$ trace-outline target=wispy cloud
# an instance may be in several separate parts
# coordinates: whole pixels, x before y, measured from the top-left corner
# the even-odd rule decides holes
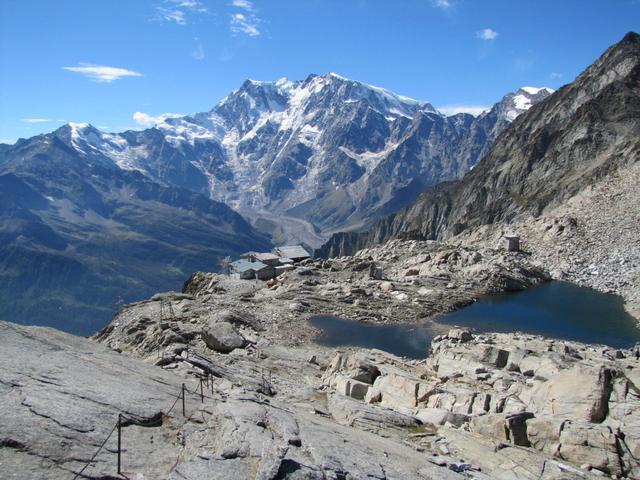
[[[171,9],[163,7],[157,7],[158,18],[161,20],[168,21],[172,21],[179,25],[184,25],[187,23],[185,18],[185,14],[182,10]]]
[[[233,6],[239,8],[243,9],[250,12],[254,10],[254,7],[251,1],[247,0],[233,0],[232,3]]]
[[[499,34],[498,32],[490,28],[486,28],[476,32],[477,39],[478,38],[488,41],[492,41],[492,40],[496,39]]]
[[[441,9],[446,10],[452,7],[454,4],[453,0],[432,0],[432,4],[436,7]]]
[[[490,109],[490,107],[485,105],[479,105],[454,104],[442,106],[437,108],[440,112],[448,116],[453,115],[460,113],[467,113],[476,116]]]
[[[156,14],[152,20],[164,22],[174,22],[179,25],[186,25],[188,22],[188,17],[200,13],[206,13],[208,10],[204,4],[198,0],[166,0],[160,5],[156,6]]]
[[[138,72],[124,68],[98,65],[83,63],[79,63],[78,66],[68,67],[61,67],[65,70],[81,74],[94,81],[104,83],[109,83],[124,77],[140,77],[143,75]]]
[[[21,121],[27,123],[45,123],[50,122],[53,120],[46,118],[22,118]]]
[[[242,13],[236,13],[231,15],[230,28],[233,33],[243,33],[253,37],[259,36],[261,33],[258,27],[259,27],[260,20],[256,16],[252,14],[246,15]]]
[[[233,13],[230,18],[230,29],[235,34],[241,33],[253,37],[261,36],[260,25],[262,21],[257,15],[255,7],[250,0],[232,0],[230,5],[244,11]]]
[[[194,39],[196,43],[195,49],[191,52],[191,55],[195,60],[200,61],[204,59],[205,57],[205,53],[204,48],[201,42],[198,37],[195,37]]]
[[[564,75],[562,73],[556,72],[552,72],[549,74],[549,78],[552,80],[560,80],[562,79]]]
[[[179,117],[184,116],[183,114],[171,113],[166,113],[159,115],[155,116],[142,112],[135,112],[133,115],[133,120],[140,125],[144,127],[151,127],[158,124],[163,122],[169,118],[175,118]]]

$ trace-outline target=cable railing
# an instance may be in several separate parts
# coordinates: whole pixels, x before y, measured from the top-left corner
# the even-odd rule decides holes
[[[179,393],[166,413],[162,412],[149,419],[134,418],[134,416],[119,413],[116,423],[88,462],[74,475],[73,479],[76,480],[80,477],[87,478],[87,476],[83,474],[88,467],[94,463],[97,457],[112,436],[117,430],[117,474],[122,476],[122,432],[123,428],[131,425],[136,425],[144,427],[161,426],[163,415],[169,416],[181,399],[182,403],[182,416],[187,418],[187,412],[186,393],[201,397],[200,398],[202,404],[205,399],[216,400],[216,398],[205,394],[205,385],[213,396],[214,388],[213,375],[210,374],[205,376],[199,376],[199,392],[189,390],[183,382]]]

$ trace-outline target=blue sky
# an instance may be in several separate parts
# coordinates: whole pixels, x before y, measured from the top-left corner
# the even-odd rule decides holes
[[[272,80],[285,77],[295,80],[330,71],[431,103],[438,108],[470,110],[492,104],[508,92],[524,85],[557,87],[568,82],[629,30],[640,31],[640,0],[308,0],[130,0],[0,0],[0,143],[51,131],[67,121],[86,122],[112,132],[151,125],[155,118],[166,113],[185,114],[208,110],[245,79]]]

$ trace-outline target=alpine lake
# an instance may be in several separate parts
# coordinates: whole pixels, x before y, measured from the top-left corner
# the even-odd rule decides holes
[[[441,315],[434,320],[439,324],[468,327],[477,332],[520,332],[553,338],[605,345],[616,348],[628,348],[640,341],[640,331],[637,320],[625,311],[622,298],[616,295],[607,294],[565,282],[553,281],[517,293],[505,293],[484,297],[472,304],[457,311]],[[310,318],[310,324],[321,331],[315,341],[329,347],[349,346],[380,349],[399,356],[418,359],[427,357],[429,345],[434,334],[429,328],[418,324],[373,325],[331,316],[318,315]]]

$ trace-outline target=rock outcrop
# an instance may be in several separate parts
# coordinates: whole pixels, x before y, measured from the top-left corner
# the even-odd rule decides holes
[[[322,378],[327,389],[356,400],[361,399],[360,393],[342,387],[348,382],[365,383],[364,410],[377,406],[383,410],[388,409],[437,428],[437,433],[448,441],[448,448],[469,459],[466,445],[470,434],[482,437],[497,449],[526,447],[533,456],[536,451],[594,473],[637,478],[640,473],[640,464],[636,461],[640,431],[637,420],[640,414],[640,390],[636,389],[637,351],[617,350],[521,334],[495,334],[473,335],[468,331],[459,329],[434,339],[431,354],[425,362],[413,366],[380,352],[337,354]],[[356,378],[357,371],[349,367],[355,363],[380,373],[373,379]],[[476,465],[489,470],[493,467],[485,460],[479,457]],[[459,442],[461,435],[468,439]]]

